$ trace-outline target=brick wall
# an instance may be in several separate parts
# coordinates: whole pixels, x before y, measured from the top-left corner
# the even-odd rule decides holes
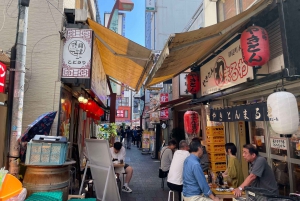
[[[58,31],[60,31],[63,23],[63,18],[61,14],[63,11],[63,1],[59,1],[55,3],[49,4],[45,1],[37,0],[31,0],[29,9],[26,64],[27,69],[26,74],[23,115],[23,120],[22,133],[26,129],[28,125],[40,115],[46,112],[59,110],[60,96],[60,90],[61,84],[59,75],[60,69],[60,51],[61,41]],[[0,15],[0,22],[5,24],[1,31],[0,44],[0,49],[9,50],[13,45],[15,41],[17,18],[17,1],[4,0],[0,2],[0,12],[5,14],[5,22],[3,15]],[[57,120],[59,115],[58,114],[52,128],[52,135],[56,135],[57,129]]]
[[[230,18],[236,15],[236,0],[225,0],[223,4],[224,14],[224,18],[225,20]]]

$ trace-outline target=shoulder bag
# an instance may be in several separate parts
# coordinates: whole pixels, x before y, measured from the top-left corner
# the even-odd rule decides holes
[[[163,171],[161,168],[161,160],[160,161],[159,174],[159,178],[166,178],[168,174],[168,171]],[[161,155],[161,159],[162,159],[162,157],[166,149],[169,149],[167,148],[166,148]]]

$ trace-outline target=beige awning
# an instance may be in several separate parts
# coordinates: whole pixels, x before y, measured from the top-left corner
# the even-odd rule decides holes
[[[257,14],[267,7],[268,4],[266,0],[262,0],[244,12],[229,19],[214,25],[208,27],[193,31],[181,33],[177,33],[170,36],[159,58],[147,80],[145,85],[148,87],[170,79],[191,67],[195,62],[203,60],[205,58],[233,36],[237,31],[249,21],[251,17]]]
[[[109,76],[127,85],[133,89],[137,91],[139,90],[150,71],[153,64],[152,59],[152,51],[122,36],[112,31],[92,20],[88,18],[88,23],[90,27],[94,32],[96,41],[98,46],[105,73]]]

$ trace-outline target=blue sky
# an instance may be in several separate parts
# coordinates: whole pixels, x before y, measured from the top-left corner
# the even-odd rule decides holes
[[[145,0],[131,0],[134,4],[134,9],[130,12],[125,12],[126,15],[125,20],[125,37],[143,46],[145,45]],[[104,13],[107,12],[111,12],[115,2],[115,0],[98,0],[99,4],[101,22],[103,23],[104,21]]]

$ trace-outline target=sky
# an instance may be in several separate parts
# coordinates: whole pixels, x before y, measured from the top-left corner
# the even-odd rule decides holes
[[[145,46],[145,0],[132,0],[133,4],[134,2],[134,7],[132,11],[130,12],[124,12],[126,16],[125,17],[125,37],[143,46]],[[115,1],[116,0],[98,0],[99,4],[101,22],[103,25],[104,21],[104,13],[107,12],[111,12],[113,8]]]

